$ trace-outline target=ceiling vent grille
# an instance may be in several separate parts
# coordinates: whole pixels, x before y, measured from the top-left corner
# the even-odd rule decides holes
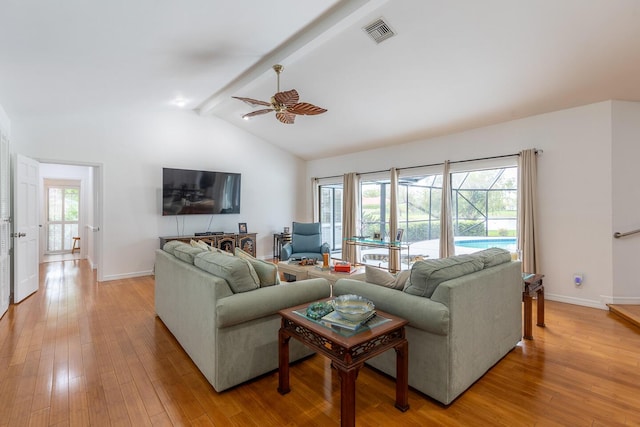
[[[396,35],[396,34],[391,28],[384,20],[383,18],[380,18],[375,21],[369,24],[362,29],[378,44]]]

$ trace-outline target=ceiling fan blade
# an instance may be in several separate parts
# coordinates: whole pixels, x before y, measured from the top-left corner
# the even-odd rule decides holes
[[[295,120],[295,115],[287,111],[284,111],[276,113],[276,118],[281,122],[285,124],[293,124]]]
[[[259,110],[248,113],[242,116],[243,119],[248,119],[255,116],[269,113],[275,111],[272,109],[261,109],[263,110]]]
[[[326,109],[319,107],[309,103],[298,103],[287,107],[288,111],[294,114],[305,115],[314,115],[321,114],[327,111]]]
[[[271,103],[263,101],[250,98],[232,96],[232,98],[234,98],[242,101],[252,106],[260,106],[258,105],[265,106],[271,106]]]
[[[274,99],[280,104],[282,104],[288,107],[295,104],[299,102],[299,96],[298,92],[294,89],[282,92],[279,92],[274,95]]]

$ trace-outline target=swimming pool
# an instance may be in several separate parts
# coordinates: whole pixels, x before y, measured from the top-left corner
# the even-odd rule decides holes
[[[513,252],[517,250],[517,238],[509,238],[479,237],[475,238],[455,239],[455,246],[459,246],[478,249],[486,249],[494,247],[498,247]]]

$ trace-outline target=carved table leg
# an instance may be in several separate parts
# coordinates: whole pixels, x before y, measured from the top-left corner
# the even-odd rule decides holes
[[[283,395],[290,392],[289,375],[289,341],[291,337],[285,333],[283,329],[279,329],[278,338],[279,345],[278,349],[279,361],[279,381],[278,392]]]
[[[395,407],[401,411],[404,412],[409,409],[408,398],[408,342],[406,339],[395,347],[396,355],[396,400]]]
[[[545,327],[544,314],[544,288],[542,285],[537,291],[537,326]]]
[[[346,369],[343,367],[336,364],[337,369],[341,380],[341,427],[355,427],[355,383],[359,370],[362,365],[360,365]]]
[[[524,310],[524,331],[523,335],[524,339],[533,339],[532,332],[532,298],[527,292],[523,294]]]

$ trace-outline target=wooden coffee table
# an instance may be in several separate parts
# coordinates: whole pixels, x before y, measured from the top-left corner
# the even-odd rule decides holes
[[[408,398],[408,344],[405,333],[406,320],[377,310],[378,315],[390,320],[371,328],[366,328],[350,336],[343,335],[330,328],[297,313],[305,311],[308,304],[298,306],[279,311],[282,321],[279,333],[279,394],[290,393],[289,374],[289,341],[292,337],[331,359],[333,367],[337,369],[341,382],[341,426],[355,427],[355,382],[359,371],[367,360],[392,348],[396,351],[396,398],[395,407],[403,412],[409,409]]]

